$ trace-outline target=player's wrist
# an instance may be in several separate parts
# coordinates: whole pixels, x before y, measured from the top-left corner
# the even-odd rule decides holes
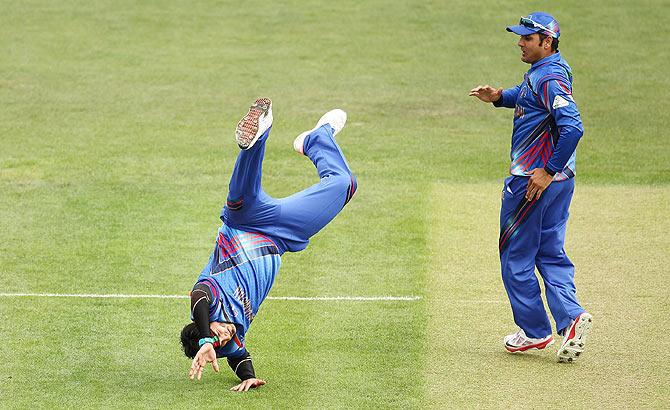
[[[491,102],[495,107],[501,106],[501,105],[503,101],[503,90],[502,88],[498,88],[493,94],[491,98]]]
[[[214,343],[219,339],[215,336],[211,337],[207,337],[199,339],[198,343],[199,347],[203,348],[203,345],[208,344],[208,343],[212,345],[212,347],[214,347]]]
[[[492,102],[498,102],[500,101],[502,97],[502,93],[503,89],[502,88],[498,88],[495,92],[493,98],[492,97]]]
[[[544,170],[548,175],[553,176],[558,172],[551,169],[546,166],[545,165]]]

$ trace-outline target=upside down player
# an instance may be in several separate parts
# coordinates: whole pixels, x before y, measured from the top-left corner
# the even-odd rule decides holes
[[[229,365],[242,382],[230,389],[236,391],[244,391],[266,384],[263,380],[256,378],[250,355],[245,346],[245,335],[261,304],[269,292],[280,266],[280,257],[285,251],[296,252],[305,249],[311,236],[317,233],[339,213],[356,191],[356,181],[334,137],[345,125],[346,113],[338,108],[323,115],[314,129],[301,133],[292,144],[296,151],[307,156],[317,168],[320,182],[287,198],[275,199],[267,195],[261,187],[261,172],[265,146],[272,124],[272,102],[266,98],[259,98],[237,125],[236,140],[241,149],[230,181],[227,203],[220,216],[223,223],[218,232],[213,252],[191,291],[191,323],[185,326],[181,333],[181,340],[185,355],[193,359],[188,377],[200,379],[207,363],[211,363],[214,370],[219,371],[217,358],[226,357]]]

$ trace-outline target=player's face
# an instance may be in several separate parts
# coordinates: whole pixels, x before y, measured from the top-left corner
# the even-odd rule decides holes
[[[229,323],[215,322],[211,322],[210,327],[211,331],[218,337],[219,341],[215,345],[215,347],[219,347],[217,345],[223,346],[232,339],[236,332],[236,328],[235,325]]]
[[[539,34],[535,33],[530,35],[523,35],[519,37],[518,45],[521,49],[522,54],[521,56],[521,60],[526,63],[531,64],[547,56],[551,53],[550,48],[546,47],[546,42],[552,40],[549,38],[545,39],[545,42],[540,42]]]

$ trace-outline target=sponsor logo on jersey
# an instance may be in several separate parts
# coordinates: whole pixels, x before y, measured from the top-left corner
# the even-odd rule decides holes
[[[554,100],[552,106],[553,109],[557,109],[568,106],[570,104],[569,103],[566,99],[559,95],[557,95]]]

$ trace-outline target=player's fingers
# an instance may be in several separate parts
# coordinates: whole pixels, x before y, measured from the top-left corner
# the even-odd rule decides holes
[[[215,372],[219,372],[219,369],[218,360],[215,359],[212,363],[212,366]]]
[[[250,389],[253,384],[254,383],[250,382],[247,380],[246,382],[245,380],[245,385],[243,391],[246,392]]]
[[[257,386],[261,386],[266,384],[266,381],[265,381],[261,379],[257,379],[257,383],[256,384]]]
[[[191,380],[193,379],[196,373],[198,365],[196,360],[194,357],[191,368],[189,370],[189,376]]]
[[[197,380],[201,380],[203,371],[204,370],[202,367],[198,369],[197,376]]]

